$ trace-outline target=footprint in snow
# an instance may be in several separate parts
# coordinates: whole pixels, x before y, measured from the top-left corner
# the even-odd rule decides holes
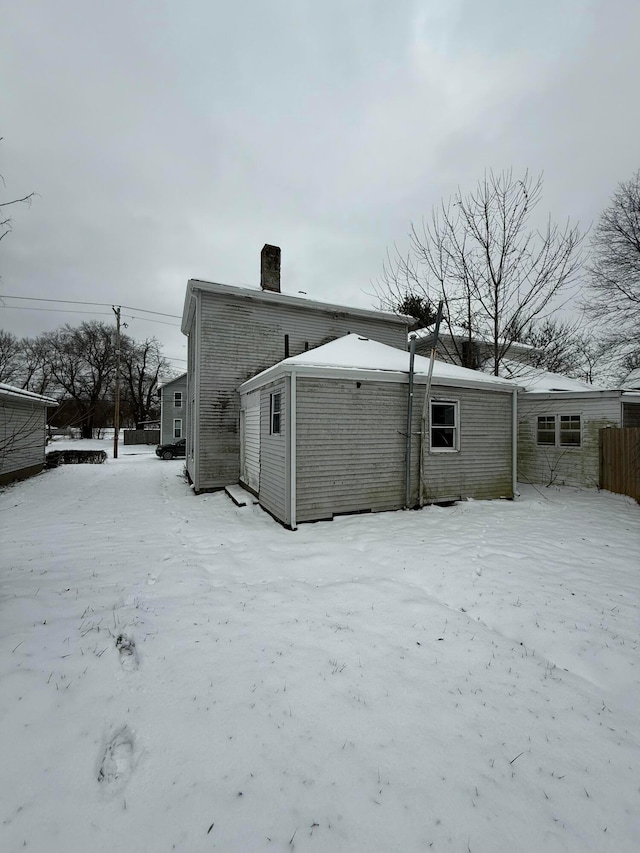
[[[116,639],[116,647],[119,652],[121,664],[125,670],[134,670],[138,668],[139,664],[139,658],[134,639],[121,632]]]
[[[111,792],[116,793],[124,787],[129,779],[134,767],[134,736],[126,725],[116,732],[107,744],[103,756],[97,776],[98,782]]]

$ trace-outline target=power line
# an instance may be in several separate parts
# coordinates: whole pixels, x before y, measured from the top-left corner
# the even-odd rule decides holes
[[[76,309],[60,309],[40,307],[20,306],[5,305],[1,308],[9,310],[11,309],[16,310],[27,310],[45,312],[67,313],[88,314],[95,316],[110,316],[110,312],[106,312],[84,311]],[[155,323],[160,321],[151,321]]]
[[[68,304],[87,305],[103,307],[111,307],[115,302],[96,302],[77,300],[67,300],[50,298],[30,297],[18,296],[14,295],[0,294],[0,299],[13,299],[25,301],[31,301],[48,302],[64,304]],[[177,315],[124,305],[118,306],[130,310],[136,311],[177,319],[182,319],[181,315]],[[13,306],[4,306],[8,308]],[[43,311],[48,309],[39,309]]]

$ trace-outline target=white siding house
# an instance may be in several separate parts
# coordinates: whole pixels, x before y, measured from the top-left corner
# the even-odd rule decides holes
[[[45,455],[47,408],[57,406],[57,401],[43,396],[4,384],[0,384],[0,485],[31,476],[42,470],[45,462]]]
[[[188,427],[187,402],[187,374],[185,373],[163,384],[160,389],[161,401],[161,424],[160,444],[171,443],[187,436]]]
[[[187,407],[189,422],[187,434],[187,472],[196,492],[218,489],[237,482],[247,467],[252,477],[252,449],[248,441],[241,457],[240,432],[255,435],[255,408],[248,407],[241,416],[239,388],[242,383],[286,357],[294,356],[351,332],[374,338],[405,351],[409,318],[387,313],[318,302],[280,292],[279,265],[279,248],[264,246],[260,288],[239,287],[196,280],[188,281],[181,331],[188,336],[188,378]]]
[[[240,389],[242,411],[246,412],[260,395],[259,472],[252,483],[242,482],[256,492],[261,505],[286,526],[295,528],[299,522],[329,519],[340,513],[392,510],[406,505],[407,477],[407,414],[409,379],[409,353],[353,334],[282,361],[243,384]],[[442,502],[472,497],[479,499],[513,497],[515,489],[515,421],[517,384],[453,365],[435,362],[425,436],[424,499],[428,502]],[[421,416],[430,361],[416,355],[412,420],[409,506],[418,504]]]
[[[520,481],[527,483],[596,487],[600,486],[600,456],[599,431],[604,428],[623,427],[635,427],[640,425],[640,391],[610,390],[596,387],[575,379],[530,368],[517,379],[525,388],[519,400],[518,471]]]

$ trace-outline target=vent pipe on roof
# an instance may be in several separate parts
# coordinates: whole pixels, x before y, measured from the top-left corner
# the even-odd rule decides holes
[[[276,246],[265,244],[261,252],[261,275],[260,284],[262,289],[278,293],[281,292],[280,280],[281,266],[281,249]]]

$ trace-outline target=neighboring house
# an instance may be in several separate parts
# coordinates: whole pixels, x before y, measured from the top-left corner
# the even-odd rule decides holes
[[[47,408],[57,406],[56,400],[4,384],[0,384],[0,484],[5,484],[14,480],[26,478],[41,471],[45,462]]]
[[[493,344],[475,335],[470,336],[468,331],[459,327],[448,328],[441,324],[436,349],[436,357],[447,362],[460,365],[464,364],[472,369],[493,370]],[[511,361],[527,364],[535,350],[531,345],[513,341],[509,346],[506,354]],[[430,355],[434,340],[434,331],[432,327],[419,329],[412,333],[416,335],[416,353],[426,356]]]
[[[261,252],[261,290],[193,280],[188,281],[182,324],[182,332],[188,336],[188,420],[186,469],[196,492],[218,489],[238,482],[240,473],[240,425],[239,386],[248,379],[286,357],[293,356],[351,332],[372,338],[405,351],[409,318],[381,312],[322,303],[280,293],[280,248],[266,245]]]
[[[640,427],[640,390],[604,389],[577,380],[528,367],[524,373],[520,372],[517,381],[526,388],[519,398],[518,474],[522,482],[594,487],[600,485],[600,453],[599,430],[608,427]]]
[[[187,436],[188,429],[187,400],[187,374],[185,373],[160,386],[161,406],[160,435],[160,444],[171,443]]]
[[[288,527],[295,528],[299,522],[329,519],[340,513],[395,510],[406,504],[407,414],[409,382],[409,353],[352,333],[316,349],[283,360],[241,385],[241,482],[255,492],[263,508]],[[442,502],[466,498],[512,498],[515,492],[516,402],[518,386],[513,382],[438,361],[435,362],[427,419],[425,465],[425,501]],[[430,360],[416,355],[410,469],[409,506],[418,503],[421,418]]]

